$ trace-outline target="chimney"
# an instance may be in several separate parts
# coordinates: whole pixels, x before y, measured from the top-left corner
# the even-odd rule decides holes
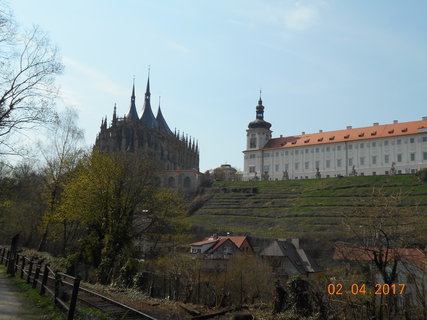
[[[305,131],[302,131],[302,135],[305,135]]]
[[[373,126],[378,126],[379,124],[380,123],[377,122],[373,123]]]
[[[349,130],[347,129],[352,129],[352,126],[347,126],[346,129]]]
[[[323,133],[323,130],[321,129],[320,128],[319,133]]]
[[[283,138],[283,135],[280,135],[280,138]]]
[[[422,117],[422,120],[427,120],[427,116],[423,116],[425,117]]]
[[[398,120],[393,120],[393,124],[397,124],[398,122]]]

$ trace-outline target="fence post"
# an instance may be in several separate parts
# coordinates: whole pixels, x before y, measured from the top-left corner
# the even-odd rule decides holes
[[[30,280],[32,273],[33,266],[34,262],[32,257],[29,263],[29,268],[28,272],[27,283],[30,283]]]
[[[12,276],[14,276],[15,272],[15,261],[17,253],[17,250],[19,238],[19,233],[12,237],[11,242],[11,246],[9,256],[8,266],[7,269],[7,273],[11,275]]]
[[[36,288],[37,284],[37,281],[40,273],[41,265],[42,264],[38,264],[36,269],[35,274],[33,281],[32,288]]]
[[[46,263],[44,269],[42,280],[42,282],[40,290],[40,295],[44,295],[46,290],[45,286],[46,286],[48,278],[49,268],[48,270],[49,265],[50,264]]]
[[[21,279],[25,278],[24,277],[25,261],[25,256],[22,256],[21,271]]]
[[[68,316],[67,320],[73,320],[74,316],[75,309],[77,300],[78,290],[79,290],[80,278],[77,276],[74,281],[73,289],[70,304],[69,309]]]
[[[2,248],[2,252],[1,257],[0,264],[3,264],[4,256],[6,249],[7,248]]]
[[[19,257],[21,257],[21,255],[17,253],[16,256],[14,263],[14,273],[16,273],[18,269],[19,265]]]
[[[55,270],[55,274],[54,279],[55,277],[54,284],[54,304],[57,305],[58,305],[57,300],[59,296],[59,292],[61,281],[60,275],[58,270]]]

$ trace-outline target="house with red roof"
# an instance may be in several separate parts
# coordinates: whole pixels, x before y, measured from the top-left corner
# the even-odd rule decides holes
[[[224,271],[230,258],[237,253],[242,253],[250,255],[254,255],[254,251],[246,236],[221,236],[216,234],[201,241],[190,244],[190,252],[207,261],[204,267],[205,271]]]

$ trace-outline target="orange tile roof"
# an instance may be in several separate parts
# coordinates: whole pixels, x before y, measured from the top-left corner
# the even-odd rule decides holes
[[[239,248],[241,247],[246,238],[246,236],[218,236],[218,238],[209,237],[204,239],[203,241],[197,242],[190,244],[193,246],[200,246],[211,243],[217,242],[213,248],[211,250],[215,250],[222,245],[225,241],[229,240],[231,241]]]
[[[418,268],[427,272],[427,257],[426,253],[421,250],[417,248],[390,248],[388,252],[388,261],[392,261],[395,256],[402,258],[408,261]],[[335,249],[333,259],[338,260],[343,260],[343,259],[355,261],[374,261],[374,252],[378,252],[380,250],[377,248],[349,247],[341,247]]]
[[[203,246],[203,245],[217,242],[218,240],[207,238],[209,239],[205,239],[205,240],[189,244],[192,246]]]
[[[383,138],[417,134],[421,132],[420,129],[424,128],[423,132],[427,132],[427,120],[416,121],[381,125],[376,125],[368,127],[358,128],[316,133],[291,136],[270,139],[264,147],[263,149],[274,149],[281,148],[300,147],[312,145],[320,145],[330,143],[364,140],[378,138]]]

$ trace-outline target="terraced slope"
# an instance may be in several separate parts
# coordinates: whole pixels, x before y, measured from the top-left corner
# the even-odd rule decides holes
[[[356,221],[363,218],[363,208],[367,208],[372,205],[373,191],[379,189],[387,195],[402,193],[402,207],[410,208],[419,212],[423,223],[427,223],[427,185],[423,185],[412,175],[399,176],[379,176],[335,178],[304,180],[249,182],[217,183],[210,189],[208,199],[203,206],[186,219],[192,225],[199,226],[211,231],[234,232],[271,236],[289,236],[297,234],[309,233],[321,234],[330,239],[341,239],[339,235],[342,231],[342,221],[345,215]]]

